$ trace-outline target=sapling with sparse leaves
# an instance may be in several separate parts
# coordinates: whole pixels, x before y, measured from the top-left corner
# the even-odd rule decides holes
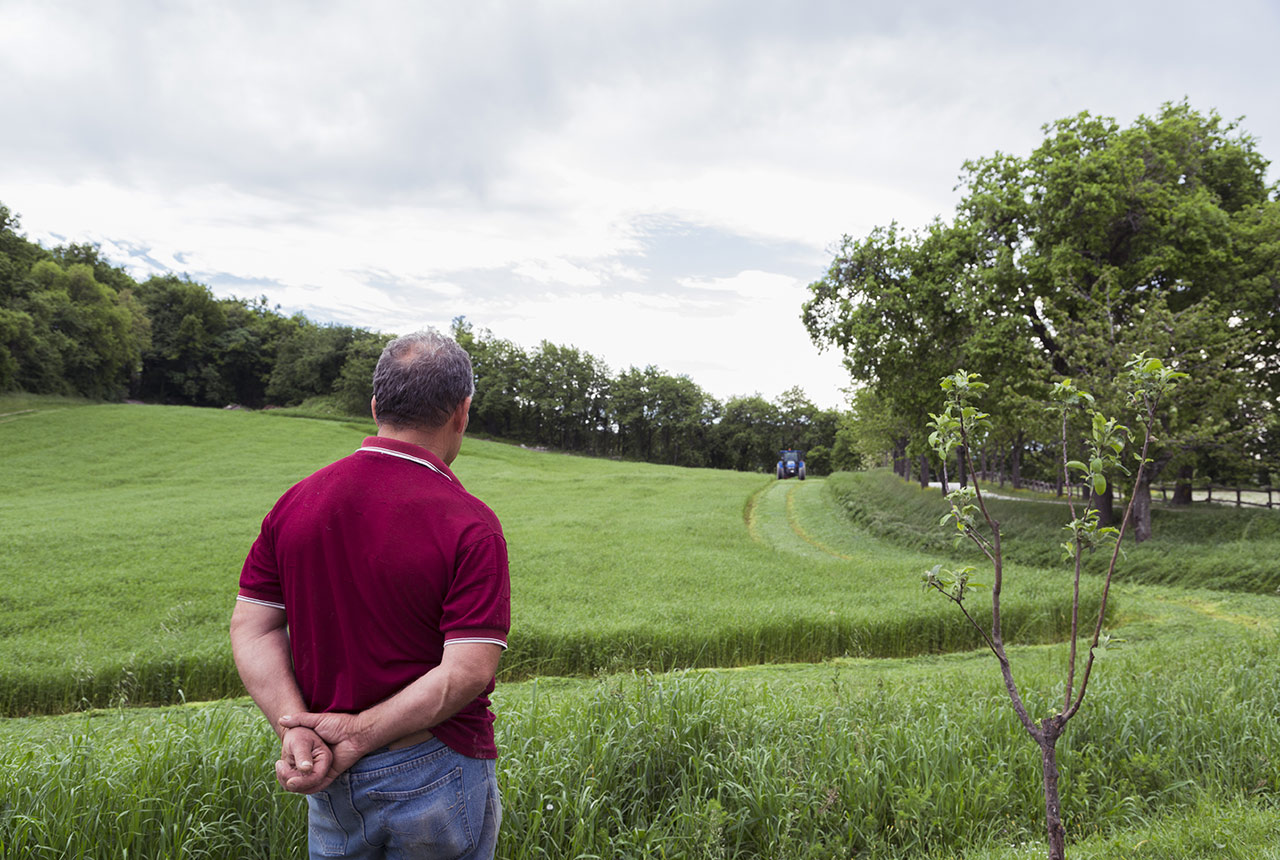
[[[1065,527],[1064,560],[1073,565],[1070,647],[1061,708],[1036,721],[1029,713],[1015,681],[1003,638],[1000,600],[1005,581],[1000,526],[988,509],[980,486],[976,482],[947,494],[949,509],[939,524],[954,524],[957,541],[970,541],[978,547],[992,566],[990,631],[973,617],[964,601],[974,589],[987,587],[971,579],[976,570],[970,565],[953,570],[937,565],[922,575],[923,588],[939,592],[955,604],[981,635],[999,663],[1008,695],[1022,725],[1041,750],[1049,860],[1065,859],[1065,834],[1061,814],[1056,745],[1068,722],[1077,714],[1084,699],[1095,662],[1104,655],[1112,639],[1103,629],[1109,591],[1124,537],[1133,512],[1135,494],[1131,491],[1120,528],[1102,526],[1092,499],[1106,491],[1108,473],[1130,473],[1123,463],[1125,451],[1135,439],[1134,431],[1095,410],[1094,398],[1066,378],[1053,386],[1051,409],[1057,411],[1061,426],[1061,459],[1064,483],[1069,486],[1074,478],[1090,491],[1090,500],[1080,512],[1068,492],[1070,520]],[[944,463],[958,447],[971,475],[975,472],[969,453],[990,427],[990,417],[973,404],[986,387],[977,374],[960,370],[940,380],[946,403],[941,414],[931,414],[929,443]],[[1178,379],[1187,377],[1157,359],[1138,354],[1126,366],[1126,380],[1141,428],[1133,487],[1140,485],[1147,465],[1153,427],[1161,403]],[[1109,545],[1112,552],[1083,668],[1077,683],[1078,644],[1080,633],[1080,584],[1084,554]],[[1068,433],[1072,417],[1082,409],[1088,415],[1084,459],[1070,459]]]

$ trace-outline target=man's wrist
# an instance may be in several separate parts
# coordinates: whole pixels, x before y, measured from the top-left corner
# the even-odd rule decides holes
[[[347,740],[360,756],[364,756],[386,745],[386,742],[380,739],[375,730],[377,720],[370,715],[370,711],[366,710],[353,715],[348,727]]]

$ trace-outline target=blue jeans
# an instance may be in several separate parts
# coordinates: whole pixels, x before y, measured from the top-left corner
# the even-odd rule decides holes
[[[494,856],[501,812],[494,761],[465,757],[434,738],[404,749],[379,751],[365,756],[324,791],[309,796],[309,849],[312,860],[329,857],[392,860],[403,858],[429,858],[433,860],[488,860]]]

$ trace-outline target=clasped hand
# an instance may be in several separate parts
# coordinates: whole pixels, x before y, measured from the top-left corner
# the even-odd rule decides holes
[[[363,753],[355,741],[354,715],[334,713],[324,714],[302,713],[282,716],[279,722],[285,731],[282,737],[281,757],[275,765],[277,779],[282,788],[293,793],[311,794],[324,789],[362,757]]]

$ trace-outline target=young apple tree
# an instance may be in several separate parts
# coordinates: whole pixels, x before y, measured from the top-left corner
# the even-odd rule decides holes
[[[977,482],[947,494],[950,509],[940,523],[953,523],[959,539],[974,542],[992,566],[990,631],[983,628],[964,603],[972,589],[982,586],[972,580],[973,566],[950,570],[938,565],[923,575],[924,588],[936,590],[952,601],[979,632],[999,663],[1007,692],[1022,726],[1041,751],[1049,860],[1065,860],[1065,831],[1062,824],[1056,746],[1068,722],[1080,711],[1096,659],[1104,654],[1110,636],[1102,632],[1108,597],[1122,542],[1133,513],[1134,496],[1131,492],[1119,529],[1103,526],[1091,501],[1079,512],[1074,501],[1069,501],[1068,539],[1063,543],[1065,559],[1074,566],[1069,653],[1061,708],[1037,720],[1028,713],[1014,676],[1003,638],[1000,600],[1005,583],[1000,524],[991,514]],[[1064,482],[1070,485],[1073,475],[1090,490],[1090,499],[1106,491],[1108,472],[1124,471],[1124,451],[1136,435],[1128,428],[1094,410],[1094,398],[1067,378],[1053,385],[1053,408],[1057,411],[1061,427],[1061,458]],[[985,386],[978,375],[961,370],[940,380],[946,403],[941,414],[931,415],[929,443],[944,462],[958,447],[964,459],[991,424],[988,416],[973,404]],[[1132,486],[1141,486],[1159,406],[1178,380],[1187,376],[1166,366],[1160,359],[1137,355],[1126,366],[1126,381],[1140,424],[1140,444]],[[1077,678],[1082,560],[1085,553],[1110,543],[1111,556],[1081,673]],[[1083,459],[1070,459],[1068,439],[1069,418],[1083,408],[1090,418],[1083,438],[1087,452]],[[966,465],[971,475],[975,471],[970,461]]]

